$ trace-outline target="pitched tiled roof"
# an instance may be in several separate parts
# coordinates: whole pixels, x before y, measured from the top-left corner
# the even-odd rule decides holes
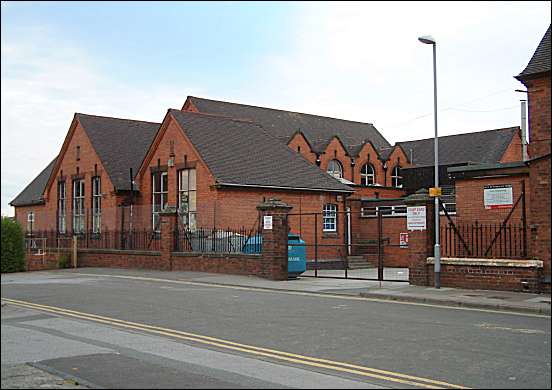
[[[200,112],[222,115],[228,117],[240,119],[250,119],[261,125],[268,132],[285,143],[298,131],[302,132],[316,152],[323,152],[326,146],[334,136],[338,136],[351,155],[356,155],[363,143],[370,140],[374,147],[378,149],[390,147],[389,143],[372,124],[294,112],[207,99],[190,96],[188,98]]]
[[[111,180],[117,190],[130,190],[129,170],[132,169],[135,176],[155,136],[160,125],[159,123],[99,116],[77,113],[75,118],[80,121]]]
[[[506,128],[439,137],[439,165],[445,165],[463,163],[494,163],[499,162],[515,134],[519,131],[519,127]],[[434,165],[434,138],[402,142],[397,142],[403,148],[409,159],[412,157],[412,164],[417,167]]]
[[[57,159],[56,156],[44,170],[40,172],[38,176],[13,200],[10,203],[10,205],[15,206],[24,206],[41,204],[44,202],[42,198],[46,185],[51,174],[53,168]]]
[[[518,79],[522,79],[528,76],[544,72],[551,72],[551,46],[550,29],[550,25],[528,64],[524,70],[517,76]]]
[[[172,109],[168,111],[179,124],[215,177],[219,184],[224,185],[263,187],[276,187],[298,189],[344,192],[352,192],[352,189],[308,162],[305,158],[295,152],[266,132],[263,127],[250,121],[227,118],[219,116],[194,113]]]

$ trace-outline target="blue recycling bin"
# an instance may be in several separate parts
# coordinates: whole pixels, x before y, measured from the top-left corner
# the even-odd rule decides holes
[[[288,278],[295,278],[306,271],[306,248],[305,243],[298,234],[288,233]],[[249,238],[245,244],[242,250],[245,253],[262,253],[262,235],[256,235]]]
[[[306,271],[306,250],[305,241],[301,239],[299,235],[290,233],[288,235],[288,277],[295,278],[301,274]]]

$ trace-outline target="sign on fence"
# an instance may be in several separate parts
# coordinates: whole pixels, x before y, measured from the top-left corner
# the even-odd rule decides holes
[[[511,208],[513,205],[513,199],[512,184],[506,184],[504,185],[484,185],[484,205],[485,209],[494,209]]]
[[[408,233],[402,232],[401,231],[399,239],[400,245],[401,248],[405,248],[408,247]]]
[[[426,206],[416,206],[412,207],[407,207],[407,228],[410,232],[410,230],[426,230]]]

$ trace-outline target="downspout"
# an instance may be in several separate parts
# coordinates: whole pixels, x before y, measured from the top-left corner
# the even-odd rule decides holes
[[[528,160],[527,131],[527,114],[526,109],[527,101],[525,100],[521,100],[521,130],[522,152],[522,158],[524,162]]]

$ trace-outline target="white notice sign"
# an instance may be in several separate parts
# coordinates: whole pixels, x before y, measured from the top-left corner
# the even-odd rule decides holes
[[[511,208],[513,205],[513,199],[512,184],[507,184],[505,185],[484,185],[484,203],[485,209],[494,209]]]
[[[414,207],[407,207],[407,230],[426,230],[426,206],[418,206]]]
[[[264,216],[263,222],[263,229],[266,230],[272,230],[272,216]]]

